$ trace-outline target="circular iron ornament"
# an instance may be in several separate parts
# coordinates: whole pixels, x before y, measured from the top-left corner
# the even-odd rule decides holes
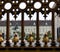
[[[35,10],[36,9],[40,9],[41,7],[41,3],[39,2],[35,2],[34,5]]]
[[[49,3],[49,7],[52,9],[55,9],[56,7],[56,3],[53,1]]]
[[[26,8],[26,3],[25,2],[21,2],[19,5],[19,8],[23,10]]]
[[[12,6],[12,4],[10,3],[6,3],[4,7],[6,10],[10,10]]]

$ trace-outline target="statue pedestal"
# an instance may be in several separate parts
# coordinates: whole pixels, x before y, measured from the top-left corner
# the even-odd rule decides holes
[[[1,41],[0,44],[1,46]]]
[[[39,41],[36,41],[36,47],[39,46],[40,46],[40,45]]]
[[[16,46],[17,42],[14,42],[14,47],[18,47]]]
[[[51,47],[55,47],[56,46],[56,42],[54,41],[51,42]]]
[[[21,41],[21,46],[25,46],[25,45],[24,41]]]
[[[43,42],[45,43],[44,47],[48,47],[47,44],[49,42]]]
[[[8,41],[6,41],[6,46],[9,47],[10,47],[10,42]]]

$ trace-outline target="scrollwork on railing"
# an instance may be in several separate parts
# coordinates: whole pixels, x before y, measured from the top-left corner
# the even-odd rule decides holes
[[[49,14],[50,12],[52,12],[52,41],[50,42],[51,46],[55,46],[56,45],[54,36],[55,37],[55,29],[54,29],[54,12],[56,12],[57,14],[60,14],[60,3],[59,3],[60,1],[57,0],[48,0],[46,1],[46,0],[43,1],[43,0],[2,0],[0,1],[0,20],[2,18],[2,15],[4,15],[5,13],[7,13],[7,17],[6,18],[8,19],[6,20],[6,41],[5,42],[6,43],[5,46],[9,47],[8,46],[10,46],[14,44],[14,46],[13,47],[15,47],[17,44],[19,44],[19,48],[20,46],[24,46],[25,47],[26,45],[25,45],[27,43],[28,44],[28,47],[30,46],[30,47],[33,47],[31,46],[33,41],[35,43],[35,46],[37,46],[37,47],[41,47],[41,44],[44,44],[44,43],[42,43],[40,42],[40,38],[39,38],[39,12],[41,12],[42,14],[44,14],[44,18],[46,19],[48,13]],[[36,15],[37,18],[36,18],[36,29],[37,31],[36,31],[36,41],[34,41],[32,35],[30,35],[29,40],[27,42],[26,39],[24,39],[24,16],[25,16],[24,13],[26,13],[31,20],[32,16],[35,12],[38,14]],[[17,35],[14,36],[13,40],[11,40],[9,39],[9,24],[10,24],[10,19],[9,20],[10,16],[9,16],[9,13],[10,13],[15,16],[14,17],[16,21],[17,15],[19,15],[21,13],[21,19],[23,19],[21,20],[21,39],[18,38]],[[45,36],[42,42],[45,42],[45,45],[44,46],[46,47],[46,46],[48,47],[47,45],[49,41],[48,37],[47,37],[46,33]],[[0,38],[0,44],[1,44],[1,42],[4,42],[2,41],[3,39],[0,34],[0,36],[1,38]],[[55,5],[52,5],[52,3]],[[52,6],[50,6],[51,4]],[[59,42],[60,42],[60,39]],[[29,45],[30,44],[30,45]]]

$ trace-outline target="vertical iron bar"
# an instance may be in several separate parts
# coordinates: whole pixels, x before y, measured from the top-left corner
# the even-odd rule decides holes
[[[37,12],[37,16],[36,23],[36,46],[40,46],[39,39],[39,12]]]
[[[24,46],[25,45],[24,40],[24,12],[22,12],[21,18],[22,16],[21,27],[21,46]]]
[[[54,13],[52,10],[52,41],[51,45],[53,46],[57,45],[55,43],[55,25],[54,27],[55,24]]]
[[[9,27],[10,23],[9,18],[9,12],[7,12],[7,19],[6,24],[7,22],[6,27],[7,25],[6,30],[6,46],[10,46],[9,39]]]

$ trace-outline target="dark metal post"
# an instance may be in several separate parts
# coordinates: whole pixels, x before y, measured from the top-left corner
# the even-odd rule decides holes
[[[57,45],[55,43],[55,25],[54,27],[55,24],[54,13],[52,10],[52,41],[51,45],[53,46]]]
[[[20,17],[22,17],[21,26],[21,46],[24,46],[25,45],[24,40],[24,12],[22,12],[22,16]]]
[[[9,18],[9,12],[7,12],[7,19],[6,24],[7,22],[6,27],[7,25],[6,30],[6,46],[10,46],[9,39],[9,27],[10,23]]]
[[[36,23],[36,46],[40,46],[39,39],[39,12],[37,12],[37,16]]]

